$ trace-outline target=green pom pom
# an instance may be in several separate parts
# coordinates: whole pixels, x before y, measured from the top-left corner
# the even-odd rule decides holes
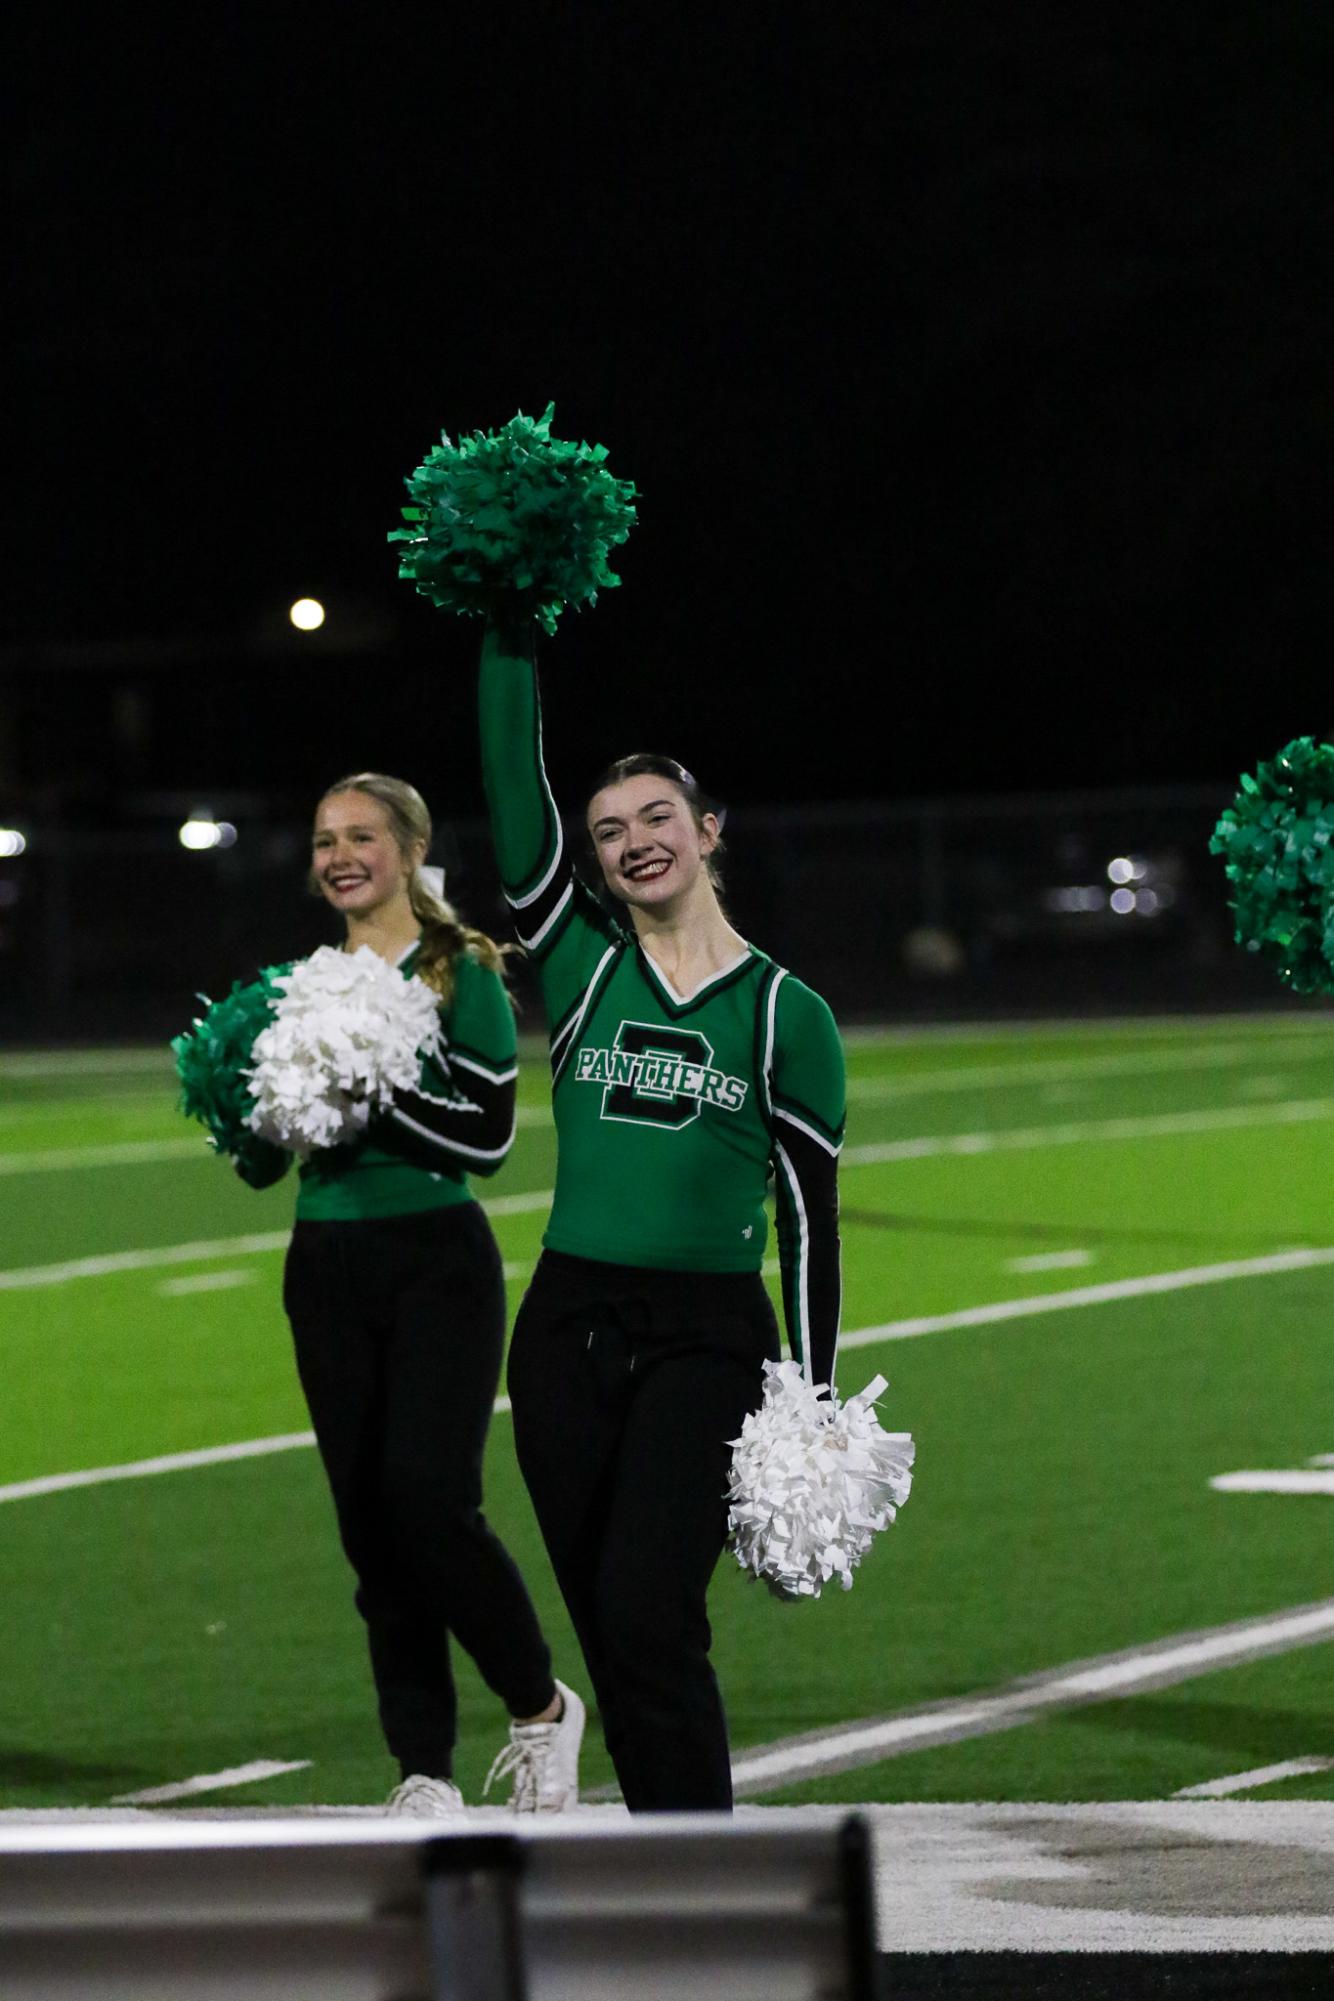
[[[471,617],[513,608],[538,620],[550,635],[564,606],[594,604],[598,591],[621,582],[607,563],[609,549],[625,541],[636,519],[632,483],[615,478],[605,465],[606,448],[551,438],[554,403],[535,421],[519,413],[498,431],[463,437],[456,446],[446,435],[405,483],[412,503],[401,511],[407,526],[390,532],[387,540],[401,545],[399,574],[440,608]]]
[[[244,1074],[255,1040],[272,1019],[281,994],[274,984],[278,976],[292,969],[287,964],[264,968],[256,981],[246,984],[236,982],[227,996],[210,1004],[188,1031],[174,1038],[171,1044],[181,1085],[180,1108],[207,1128],[215,1151],[242,1158],[257,1140],[245,1121],[255,1102]]]
[[[1238,943],[1270,960],[1282,981],[1300,994],[1334,993],[1334,746],[1305,737],[1290,742],[1275,758],[1243,777],[1236,801],[1221,815],[1210,843],[1210,851],[1224,856]]]

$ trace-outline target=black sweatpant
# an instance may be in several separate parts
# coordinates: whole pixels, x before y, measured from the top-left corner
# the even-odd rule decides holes
[[[544,1252],[515,1324],[508,1370],[519,1460],[560,1588],[579,1638],[624,1798],[632,1811],[731,1808],[732,1798],[725,1715],[709,1657],[707,1586],[724,1543],[730,1444],[762,1396],[762,1361],[779,1353],[776,1319],[759,1275],[640,1270]]]
[[[504,1327],[503,1279],[497,1246],[479,1205],[468,1203],[405,1216],[347,1222],[297,1221],[287,1258],[283,1300],[293,1330],[298,1368],[334,1501],[343,1546],[357,1576],[356,1604],[366,1623],[383,1732],[403,1772],[450,1777],[456,1732],[456,1699],[446,1636],[453,1633],[513,1716],[536,1715],[555,1695],[549,1653],[519,1571],[481,1514],[483,1449],[500,1372]]]

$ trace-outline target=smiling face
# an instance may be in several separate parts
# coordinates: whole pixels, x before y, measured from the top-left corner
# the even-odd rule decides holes
[[[327,794],[317,809],[312,842],[312,871],[322,897],[345,916],[363,919],[388,908],[400,898],[406,901],[413,868],[421,858],[420,852],[405,854],[396,839],[388,809],[369,794],[351,790]]]
[[[706,861],[718,843],[719,823],[711,812],[696,818],[681,789],[669,779],[646,772],[605,787],[594,795],[588,810],[588,825],[594,848],[609,890],[622,902],[648,910],[664,906],[692,888],[706,871]]]

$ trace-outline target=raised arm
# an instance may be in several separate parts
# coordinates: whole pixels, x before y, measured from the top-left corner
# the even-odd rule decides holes
[[[771,992],[769,1089],[772,1115],[777,1231],[788,1342],[811,1383],[833,1385],[841,1303],[841,1271],[836,1167],[844,1136],[846,1084],[843,1050],[831,1012],[822,999],[789,975],[782,975]]]
[[[518,935],[536,965],[547,1013],[554,1055],[562,1029],[570,1024],[599,965],[624,937],[587,887],[574,876],[559,816],[547,782],[542,754],[539,696],[531,626],[507,630],[488,623],[482,649],[479,712],[484,780],[502,882]]]
[[[562,926],[572,893],[571,872],[559,816],[547,782],[542,753],[540,710],[531,623],[502,628],[488,621],[483,641],[479,695],[479,714],[484,782],[503,887],[521,940],[535,952]]]

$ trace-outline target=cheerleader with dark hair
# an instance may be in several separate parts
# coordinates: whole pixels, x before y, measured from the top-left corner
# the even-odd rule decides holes
[[[623,760],[602,776],[585,819],[609,905],[575,878],[544,771],[531,624],[490,625],[483,649],[480,702],[484,773],[501,873],[520,937],[536,965],[548,1014],[559,1152],[554,1200],[541,1258],[515,1325],[508,1373],[520,1463],[596,1692],[609,1751],[631,1810],[729,1808],[732,1796],[725,1716],[709,1657],[706,1591],[725,1539],[731,1442],[762,1399],[764,1362],[778,1356],[778,1326],[761,1277],[767,1232],[765,1190],[773,1180],[788,1339],[811,1385],[832,1385],[840,1299],[836,1171],[845,1120],[841,1041],[826,1003],[735,931],[717,895],[720,818],[683,766],[652,755]]]

